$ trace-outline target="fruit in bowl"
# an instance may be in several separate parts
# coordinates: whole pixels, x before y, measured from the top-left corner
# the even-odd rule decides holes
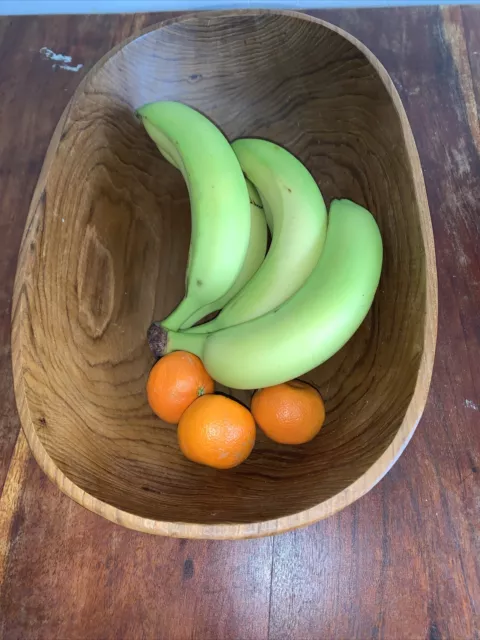
[[[277,442],[300,444],[309,440],[319,431],[324,419],[323,403],[314,390],[282,385],[293,376],[303,375],[334,355],[354,334],[370,309],[380,279],[382,260],[382,243],[380,233],[372,215],[362,207],[348,200],[334,200],[328,218],[321,193],[314,179],[301,162],[285,149],[273,142],[259,139],[239,139],[230,145],[212,122],[185,104],[170,102],[156,102],[137,110],[147,131],[164,157],[181,172],[188,186],[192,216],[192,232],[186,276],[186,297],[168,317],[151,325],[148,332],[149,345],[157,357],[166,356],[152,370],[147,388],[150,404],[158,416],[177,423],[182,414],[156,410],[151,390],[171,395],[170,380],[162,386],[159,375],[173,358],[202,358],[209,373],[219,382],[238,389],[277,386],[257,393],[254,401],[258,412],[264,414],[265,399],[283,391],[287,397],[298,395],[297,410],[316,403],[318,415],[308,420],[290,421],[290,428],[282,431],[281,424],[262,419],[264,430],[272,436],[278,431]],[[259,215],[265,214],[272,237],[266,256],[249,277],[245,276],[250,255],[259,244],[251,226],[245,231],[245,220],[252,221],[254,212]],[[220,313],[212,320],[188,330],[196,321],[204,318],[207,312],[220,309]],[[222,405],[222,401],[212,398],[195,403],[195,407]],[[174,393],[177,397],[182,383],[189,391],[189,383],[180,376],[175,382]],[[250,214],[243,196],[247,191],[250,195]],[[209,460],[199,455],[186,455],[196,461]],[[221,437],[217,443],[219,455],[224,449]],[[238,455],[238,464],[248,457],[251,447],[246,455]],[[201,412],[193,407],[192,411],[201,422]],[[215,447],[215,439],[209,438],[209,451]],[[287,411],[288,402],[280,410]],[[203,433],[203,423],[197,427]]]

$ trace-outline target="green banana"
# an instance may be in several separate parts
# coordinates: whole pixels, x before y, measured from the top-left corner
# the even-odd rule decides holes
[[[319,365],[336,353],[355,333],[370,309],[379,281],[382,263],[382,241],[375,219],[366,209],[346,199],[332,202],[325,246],[317,265],[301,289],[278,309],[254,320],[210,334],[197,334],[160,332],[157,338],[158,355],[179,349],[189,351],[201,357],[208,372],[216,380],[230,388],[251,389],[275,385],[300,376]]]
[[[148,133],[166,159],[180,170],[185,180],[189,191],[192,221],[192,232],[186,278],[186,295],[179,305],[161,324],[172,330],[189,327],[193,324],[191,318],[200,309],[210,304],[227,293],[237,279],[245,259],[250,235],[250,206],[248,192],[240,165],[229,143],[219,129],[204,116],[186,105],[175,102],[156,102],[145,105],[137,111]]]
[[[260,196],[254,186],[247,180],[247,184],[250,200],[251,221],[250,238],[246,256],[241,270],[235,282],[226,294],[214,302],[202,308],[190,318],[190,322],[194,323],[200,320],[209,314],[223,308],[246,284],[256,272],[264,260],[267,247],[267,225]],[[199,329],[207,325],[199,325]],[[197,327],[190,329],[190,331],[194,331]]]
[[[192,333],[210,332],[243,323],[260,316],[278,307],[301,287],[316,265],[324,245],[327,222],[326,208],[320,191],[313,177],[298,159],[285,149],[269,141],[258,139],[239,139],[231,145],[246,176],[256,187],[262,200],[272,234],[272,242],[264,262],[252,278],[222,310],[214,320],[191,329]]]

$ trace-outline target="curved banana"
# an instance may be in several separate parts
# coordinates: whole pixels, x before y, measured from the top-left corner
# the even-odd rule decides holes
[[[247,179],[247,184],[250,200],[251,221],[250,238],[246,256],[241,270],[234,284],[225,295],[200,310],[190,318],[190,322],[194,323],[200,320],[209,314],[223,308],[246,284],[256,272],[264,260],[267,247],[267,225],[264,212],[259,194],[253,185]],[[192,331],[200,330],[211,323],[207,323],[191,329],[188,331]]]
[[[347,200],[336,200],[331,205],[326,243],[318,264],[303,287],[277,310],[249,322],[209,334],[160,333],[157,346],[161,346],[163,352],[184,349],[201,357],[208,372],[217,381],[231,388],[252,389],[275,385],[300,376],[321,364],[337,352],[354,334],[364,319],[372,303],[379,281],[382,262],[382,241],[375,219],[366,209]]]
[[[144,105],[137,111],[148,133],[166,159],[180,170],[187,184],[190,198],[192,221],[192,231],[186,279],[186,295],[177,308],[161,323],[172,330],[191,326],[194,322],[189,319],[202,308],[224,295],[234,284],[243,265],[250,237],[250,206],[248,193],[243,174],[232,148],[219,129],[204,116],[186,105],[175,102],[158,102]]]
[[[298,159],[285,149],[269,141],[258,139],[239,139],[231,145],[247,178],[256,186],[268,215],[267,220],[272,231],[272,242],[264,262],[252,278],[222,310],[214,320],[191,330],[196,333],[210,332],[243,323],[260,316],[278,307],[301,287],[317,263],[325,241],[327,221],[326,208],[318,186],[309,172]]]

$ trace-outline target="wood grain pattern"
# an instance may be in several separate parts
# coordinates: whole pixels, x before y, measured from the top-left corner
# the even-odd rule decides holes
[[[431,225],[417,152],[403,107],[384,69],[365,48],[321,22],[289,14],[235,12],[181,17],[135,39],[100,62],[80,86],[56,129],[31,206],[19,260],[13,312],[13,363],[19,412],[33,453],[46,473],[71,497],[105,517],[140,531],[203,538],[237,538],[283,531],[329,516],[368,491],[392,465],[411,436],[423,409],[431,373],[436,332],[436,277]],[[337,357],[305,376],[325,395],[328,419],[320,437],[301,447],[285,447],[261,438],[247,462],[232,471],[220,472],[185,461],[177,446],[175,429],[157,420],[146,402],[145,383],[152,360],[144,337],[151,321],[166,316],[182,297],[190,232],[187,190],[180,175],[162,159],[134,116],[134,108],[158,99],[173,99],[192,105],[211,117],[231,140],[248,134],[264,137],[286,146],[303,160],[321,186],[327,200],[346,196],[367,206],[377,218],[384,242],[384,269],[378,294],[370,318]]]
[[[59,495],[58,491],[32,459],[28,467],[27,485],[37,490],[27,492],[13,522],[14,542],[11,546],[7,566],[8,574],[0,598],[0,636],[1,640],[28,639],[88,640],[140,638],[177,640],[215,638],[255,640],[267,637],[272,554],[272,539],[217,543],[161,538],[133,532],[110,523],[78,506],[70,499]],[[35,546],[26,530],[36,531]]]
[[[333,517],[308,528],[273,538],[241,542],[178,541],[139,534],[113,525],[83,509],[58,491],[33,460],[23,461],[17,499],[4,510],[10,534],[3,581],[0,585],[0,639],[5,640],[97,640],[125,638],[233,639],[342,640],[346,638],[400,640],[478,640],[480,591],[478,470],[480,466],[478,364],[480,360],[478,314],[480,271],[478,249],[479,161],[470,130],[466,104],[472,104],[472,94],[465,94],[450,46],[449,26],[438,9],[323,12],[319,16],[344,28],[365,42],[386,66],[404,102],[415,135],[425,173],[436,241],[440,299],[439,338],[431,392],[424,416],[409,447],[382,482],[363,499]],[[45,45],[85,63],[85,72],[108,49],[163,16],[123,16],[0,20],[1,88],[9,91],[0,111],[0,228],[1,309],[0,342],[2,361],[0,427],[0,488],[6,475],[19,427],[11,382],[7,379],[10,356],[8,291],[12,291],[16,256],[31,196],[51,134],[81,75],[53,71],[36,52]],[[480,7],[461,9],[460,36],[466,40],[476,106],[480,98]],[[18,145],[10,122],[17,122],[23,144]]]
[[[24,433],[20,432],[15,448],[13,452],[7,476],[7,480],[3,487],[0,497],[0,584],[2,586],[10,548],[10,543],[13,537],[12,524],[12,514],[16,512],[18,508],[24,486],[26,475],[26,468],[30,455],[28,444]]]

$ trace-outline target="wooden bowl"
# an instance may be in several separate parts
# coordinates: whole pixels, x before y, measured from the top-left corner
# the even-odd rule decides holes
[[[13,358],[16,396],[23,427],[37,461],[59,488],[79,503],[114,522],[145,532],[195,538],[241,538],[285,531],[331,515],[366,493],[390,468],[411,438],[426,401],[434,354],[437,309],[435,260],[430,218],[417,151],[401,101],[386,71],[366,47],[338,28],[310,17],[284,12],[229,12],[188,15],[166,22],[119,47],[101,60],[82,82],[63,115],[53,137],[33,199],[19,259],[13,313]],[[145,338],[151,321],[166,316],[182,298],[190,229],[189,198],[181,174],[164,161],[132,112],[144,103],[161,99],[182,101],[199,109],[219,125],[230,139],[245,135],[265,137],[286,146],[304,162],[318,182],[328,203],[334,197],[347,197],[371,209],[383,234],[385,259],[380,287],[370,316],[346,347],[327,363],[305,376],[325,396],[328,420],[316,440],[299,447],[276,445],[260,433],[249,461],[231,471],[218,471],[189,462],[178,450],[175,427],[161,422],[148,407],[144,387],[153,362]],[[250,393],[229,391],[248,403]]]

